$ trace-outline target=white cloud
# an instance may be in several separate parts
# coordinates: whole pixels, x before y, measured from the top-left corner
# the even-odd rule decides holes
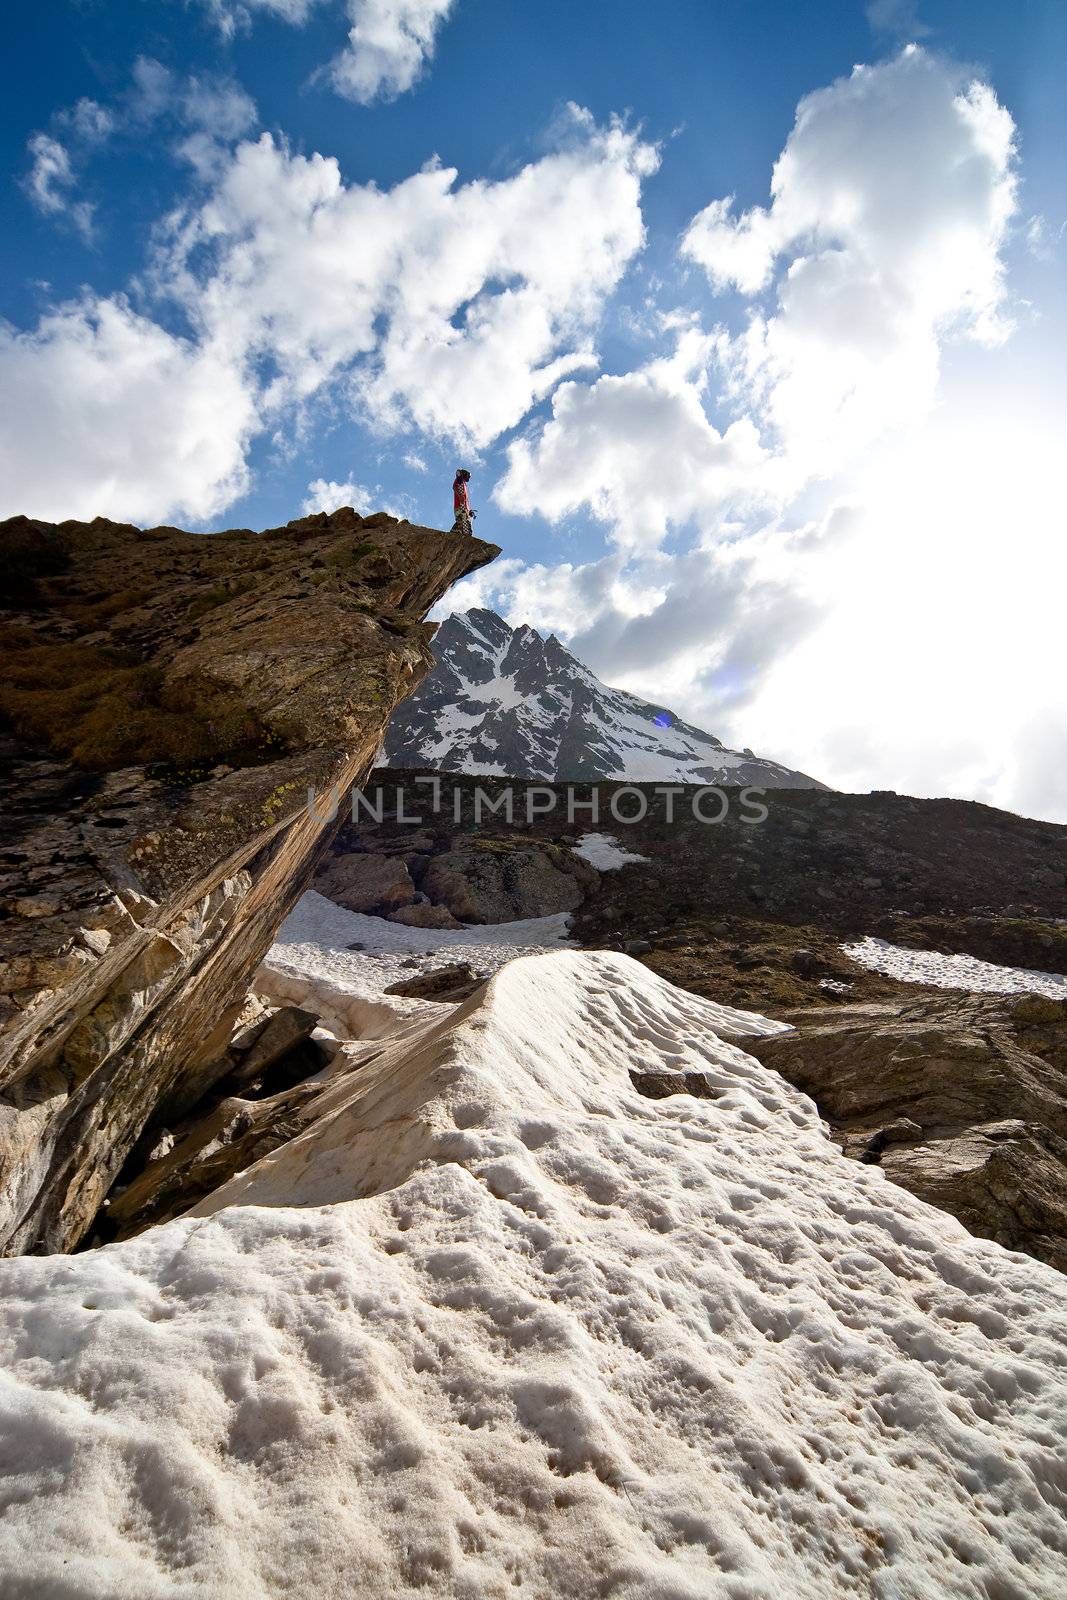
[[[364,515],[379,507],[372,505],[374,492],[351,479],[341,482],[319,478],[309,483],[302,507],[304,513],[330,512],[347,505]]]
[[[84,96],[76,102],[74,106],[58,114],[58,120],[67,127],[81,140],[88,144],[103,142],[112,133],[115,121],[113,111]]]
[[[191,164],[205,182],[219,170],[228,147],[255,126],[258,117],[253,99],[232,79],[215,74],[180,76],[153,58],[141,56],[133,63],[129,86],[109,108],[85,97],[53,114],[50,126],[63,135],[39,130],[27,142],[32,165],[22,185],[34,206],[40,213],[68,222],[88,241],[93,235],[94,207],[90,201],[75,199],[79,170],[100,148],[122,135],[143,138],[147,130],[164,121],[180,134],[173,153]]]
[[[345,0],[350,25],[347,43],[320,73],[340,96],[362,105],[392,99],[412,88],[433,57],[437,32],[452,10],[456,0]],[[256,15],[267,15],[297,27],[306,23],[321,0],[201,0],[223,37],[231,40],[240,30],[250,28]]]
[[[1066,819],[1059,610],[1067,578],[1067,532],[1056,468],[1063,405],[1044,405],[1023,368],[1008,388],[1009,351],[991,352],[1009,332],[1002,253],[1015,203],[1014,125],[989,90],[916,50],[806,98],[774,174],[771,204],[736,219],[728,201],[708,207],[688,233],[685,246],[718,286],[769,298],[737,339],[683,329],[675,359],[557,391],[550,420],[512,448],[498,497],[504,508],[559,518],[581,507],[611,524],[620,554],[579,566],[490,568],[476,580],[510,619],[554,628],[609,681],[662,701],[736,745],[749,745],[840,785],[974,796],[1027,813]],[[748,425],[747,449],[731,457],[709,417],[725,399]],[[656,553],[662,531],[687,523],[699,532],[689,550]],[[773,517],[744,515],[744,495],[760,489],[785,508]],[[716,356],[725,361],[726,396],[711,392]],[[848,467],[832,486],[809,487],[818,476]],[[939,369],[951,340],[948,389]]]
[[[1034,214],[1027,221],[1024,236],[1027,249],[1034,259],[1046,264],[1056,261],[1057,249],[1067,227],[1067,223],[1061,223],[1058,228],[1053,228],[1042,214]]]
[[[266,401],[275,407],[306,399],[345,370],[355,399],[382,428],[410,425],[468,448],[481,448],[514,424],[566,374],[593,361],[588,338],[606,298],[643,240],[640,200],[641,180],[655,167],[655,150],[620,125],[598,129],[586,113],[572,111],[570,144],[504,180],[457,187],[456,170],[430,166],[385,192],[372,185],[344,185],[336,160],[294,155],[267,137],[238,149],[206,204],[176,222],[169,248],[159,259],[157,276],[209,333],[242,353],[269,355],[276,371]]]
[[[92,206],[88,201],[76,201],[73,197],[77,182],[67,147],[49,134],[40,132],[31,136],[27,147],[31,158],[31,167],[23,185],[34,207],[44,215],[66,219],[86,240],[92,235]]]
[[[34,333],[22,334],[0,326],[0,386],[5,412],[0,430],[0,481],[4,486],[4,514],[21,512],[46,519],[91,518],[99,514],[143,523],[178,514],[199,522],[210,518],[247,488],[244,448],[256,424],[254,399],[241,374],[224,351],[176,338],[132,310],[121,298],[70,304],[44,318]]]
[[[295,26],[304,24],[320,0],[201,0],[224,39],[232,39],[240,29],[249,28],[255,13],[263,13]]]
[[[1014,124],[989,87],[914,46],[887,63],[862,68],[800,102],[793,130],[774,168],[771,204],[734,217],[732,201],[715,201],[694,219],[683,240],[683,253],[704,267],[715,289],[733,286],[749,297],[773,287],[774,309],[755,313],[745,333],[720,345],[737,404],[750,407],[777,435],[799,483],[814,474],[833,471],[888,428],[902,425],[930,407],[936,387],[941,343],[955,333],[994,345],[1008,333],[1001,251],[1016,201]]]
[[[820,777],[844,787],[889,787],[922,794],[949,793],[1067,822],[1063,780],[1062,597],[1067,587],[1067,516],[1058,465],[1066,408],[1046,405],[1025,374],[996,374],[983,388],[969,370],[955,379],[936,415],[907,437],[874,454],[854,476],[856,538],[821,575],[828,603],[820,627],[778,668],[767,675],[745,716],[747,742],[772,740],[785,760],[803,756]]]
[[[386,192],[371,184],[346,186],[334,159],[295,156],[266,136],[221,158],[206,202],[171,217],[150,282],[182,305],[196,338],[182,341],[117,300],[94,300],[55,312],[33,333],[8,335],[0,346],[0,378],[19,399],[17,437],[51,439],[70,429],[73,443],[58,474],[43,465],[40,446],[15,457],[6,488],[10,510],[35,508],[152,518],[213,515],[246,486],[243,451],[255,430],[291,425],[328,383],[330,404],[348,402],[384,428],[400,423],[474,447],[490,441],[521,418],[561,375],[591,360],[589,337],[604,301],[642,241],[640,182],[656,166],[655,150],[618,124],[599,129],[588,115],[574,110],[567,144],[505,180],[457,186],[457,172],[431,166]],[[143,75],[155,116],[170,91],[159,73]]]
[[[598,519],[611,524],[613,538],[620,546],[635,549],[655,547],[671,527],[697,521],[706,525],[721,518],[729,508],[766,498],[768,491],[767,458],[752,422],[740,419],[721,434],[708,420],[704,410],[705,365],[711,342],[692,329],[682,334],[674,357],[654,361],[626,375],[601,377],[589,385],[566,382],[554,393],[552,417],[534,438],[516,441],[508,450],[508,469],[493,496],[504,510],[524,514],[537,512],[553,521],[586,505]]]
[[[348,8],[352,23],[347,46],[330,62],[329,75],[333,87],[344,96],[366,106],[379,98],[391,99],[411,88],[434,53],[435,35],[453,7],[454,0],[349,0]]]

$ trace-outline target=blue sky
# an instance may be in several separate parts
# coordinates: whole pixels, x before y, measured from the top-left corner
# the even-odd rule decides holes
[[[619,0],[612,5],[423,0],[41,0],[8,9],[2,116],[6,399],[5,513],[113,516],[196,527],[267,526],[341,497],[436,524],[448,518],[452,467],[470,464],[480,531],[504,545],[507,561],[462,594],[567,636],[605,677],[671,702],[693,720],[843,784],[969,794],[1045,815],[1067,815],[1058,665],[1033,642],[1057,623],[1021,613],[1060,581],[1062,506],[1044,465],[1060,422],[1067,8],[1055,3],[774,4],[759,0]],[[844,651],[881,652],[858,673],[839,671]],[[884,519],[902,484],[907,537]],[[785,151],[784,193],[768,210],[772,169]],[[1025,537],[991,519],[1025,515]],[[885,617],[887,594],[917,618]],[[434,161],[456,176],[417,178]]]

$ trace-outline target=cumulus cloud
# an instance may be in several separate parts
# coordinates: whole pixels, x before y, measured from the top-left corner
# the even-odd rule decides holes
[[[1050,560],[1049,518],[1060,505],[1048,417],[1008,426],[1022,402],[1002,389],[1006,351],[998,355],[997,401],[965,406],[986,349],[1005,342],[1011,326],[1002,255],[1016,203],[1014,126],[990,89],[918,49],[806,97],[774,172],[771,203],[738,216],[731,200],[714,201],[688,229],[682,247],[718,291],[735,290],[753,306],[740,332],[704,335],[681,320],[676,354],[615,377],[563,384],[548,419],[512,446],[497,497],[504,509],[558,518],[581,509],[608,523],[616,549],[601,561],[552,568],[520,565],[477,578],[510,620],[552,626],[609,681],[664,702],[735,744],[751,744],[834,783],[974,795],[1034,814],[1062,816],[1061,723],[1043,703],[1055,682],[1063,540]],[[657,551],[664,532],[691,526],[690,548]],[[958,340],[947,398],[941,353]],[[746,431],[738,438],[719,419],[733,414]]]
[[[453,0],[349,0],[350,28],[347,46],[331,62],[328,77],[339,94],[366,106],[379,98],[392,99],[411,88],[433,55],[437,31],[452,9]]]
[[[64,504],[125,516],[213,515],[246,484],[241,452],[257,427],[283,425],[319,396],[356,410],[380,428],[404,426],[476,449],[516,423],[563,376],[593,360],[590,339],[602,306],[643,239],[640,184],[657,163],[655,150],[619,123],[603,128],[575,109],[564,145],[505,180],[459,185],[456,171],[432,165],[388,190],[343,182],[336,160],[295,155],[268,136],[220,156],[206,198],[171,215],[146,285],[181,306],[194,338],[182,342],[120,301],[96,300],[57,311],[33,334],[11,335],[0,349],[0,376],[19,397],[23,420],[49,438],[56,414],[84,413],[83,441],[58,479],[16,470],[6,485],[9,503]],[[153,419],[140,416],[147,391],[160,394],[159,442],[187,404],[191,439],[212,434],[211,448],[184,452],[157,473],[150,448],[142,458],[108,435],[127,426],[141,442]],[[194,84],[181,87],[182,98],[218,127],[217,99]],[[99,432],[106,471],[97,471],[87,447],[103,393],[107,399]],[[157,72],[142,74],[153,105],[162,104],[168,86]],[[228,415],[211,400],[209,372],[233,403]],[[108,370],[105,353],[113,344],[119,356]],[[18,356],[18,378],[3,375]],[[65,375],[60,353],[72,356]]]
[[[805,98],[773,174],[771,205],[735,215],[732,199],[716,200],[695,218],[683,238],[683,254],[704,268],[715,290],[734,287],[749,297],[770,291],[773,307],[756,309],[744,333],[721,341],[720,354],[736,400],[772,429],[800,480],[834,470],[886,429],[912,420],[932,404],[944,338],[957,334],[994,345],[1010,332],[1001,251],[1016,203],[1014,124],[989,87],[912,45],[890,62],[855,68],[850,76]]]
[[[408,516],[408,507],[383,496],[381,485],[370,488],[362,485],[351,478],[344,481],[327,480],[319,478],[309,482],[302,506],[303,513],[330,512],[348,505],[364,516],[374,511],[383,510],[399,518]]]
[[[742,418],[720,434],[705,414],[706,363],[711,341],[692,329],[680,337],[675,353],[620,376],[603,375],[592,384],[563,383],[553,397],[552,416],[533,437],[516,441],[508,451],[508,469],[493,495],[504,511],[538,513],[555,520],[584,506],[609,525],[619,546],[637,548],[655,546],[673,526],[719,519],[729,509],[766,499],[769,490],[768,461],[752,422]]]
[[[303,513],[331,512],[341,507],[350,506],[362,514],[367,514],[371,509],[372,492],[352,479],[342,482],[320,478],[309,482],[302,506]]]
[[[0,327],[0,384],[4,413],[0,434],[0,482],[4,483],[5,514],[21,512],[51,520],[107,515],[140,523],[179,514],[197,521],[211,517],[248,487],[244,451],[256,423],[254,397],[227,353],[212,345],[177,338],[136,312],[121,298],[90,298],[47,315],[32,334]]]
[[[335,160],[295,155],[269,137],[239,147],[205,205],[174,221],[170,244],[157,261],[157,279],[211,333],[247,355],[268,355],[275,371],[265,399],[273,407],[306,399],[343,372],[353,400],[381,427],[409,426],[473,449],[487,444],[514,424],[566,374],[593,361],[589,335],[607,297],[642,243],[641,181],[656,165],[655,149],[618,123],[603,129],[575,108],[570,143],[505,180],[457,186],[457,171],[432,165],[385,192],[372,185],[345,185]]]

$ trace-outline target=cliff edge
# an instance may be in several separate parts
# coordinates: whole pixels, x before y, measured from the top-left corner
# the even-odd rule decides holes
[[[158,1113],[174,1114],[201,1096],[257,965],[335,832],[331,797],[342,798],[370,772],[393,708],[432,668],[425,614],[452,583],[496,557],[494,545],[345,508],[263,532],[239,529],[204,537],[165,527],[143,530],[106,521],[50,525],[19,517],[1,524],[0,731],[4,757],[0,799],[0,1249],[7,1253],[71,1250],[83,1236],[139,1134]]]

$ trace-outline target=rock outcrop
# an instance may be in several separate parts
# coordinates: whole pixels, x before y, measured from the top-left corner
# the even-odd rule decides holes
[[[959,1218],[971,1231],[1067,1271],[1067,1004],[1042,997],[947,994],[902,1005],[848,1005],[835,1011],[791,1014],[796,1031],[753,1041],[751,1051],[815,1100],[845,1153],[867,1164],[877,1164],[895,1183]]]
[[[18,517],[0,526],[0,559],[8,597],[0,617],[0,724],[6,731],[0,895],[0,1244],[6,1252],[69,1250],[82,1237],[146,1124],[180,1117],[210,1086],[254,971],[336,829],[333,805],[368,774],[393,709],[432,666],[424,614],[454,581],[493,558],[493,545],[346,509],[257,534],[243,528],[205,538],[167,527],[143,531],[105,521],[48,525]]]

